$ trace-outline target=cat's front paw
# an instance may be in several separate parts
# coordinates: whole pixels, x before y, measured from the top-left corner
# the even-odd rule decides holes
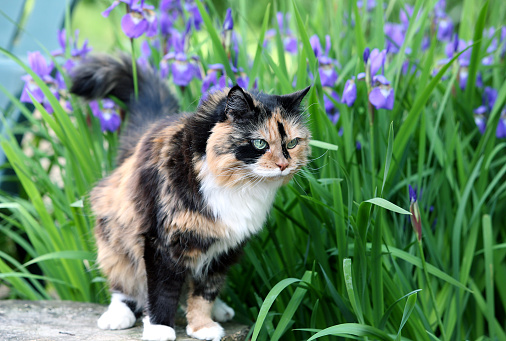
[[[212,309],[211,315],[213,319],[214,320],[220,322],[226,322],[230,320],[234,317],[235,313],[233,309],[230,307],[224,302],[218,298],[215,302]]]
[[[224,330],[219,324],[215,322],[211,322],[197,329],[189,325],[187,326],[186,331],[188,335],[196,339],[205,340],[220,341],[225,334]]]
[[[142,340],[172,341],[176,339],[176,334],[174,329],[166,325],[150,324],[149,316],[145,316],[143,320],[144,325],[143,330]]]
[[[111,304],[111,305],[107,311],[101,315],[97,322],[98,328],[106,330],[111,329],[115,330],[122,329],[126,329],[131,327],[136,323],[136,318],[134,314],[127,306],[123,304],[124,306]]]

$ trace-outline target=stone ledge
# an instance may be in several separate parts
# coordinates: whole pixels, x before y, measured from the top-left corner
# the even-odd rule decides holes
[[[115,331],[109,330],[105,331],[97,328],[96,321],[105,310],[106,306],[97,304],[66,301],[32,301],[2,300],[0,304],[0,337],[2,341],[13,340],[60,341],[96,341],[141,340],[142,330],[142,325],[140,318],[133,328]],[[249,331],[249,327],[232,322],[220,323],[225,329],[226,335],[221,341],[243,341]],[[193,341],[196,340],[187,336],[183,325],[177,325],[176,332],[178,341]]]

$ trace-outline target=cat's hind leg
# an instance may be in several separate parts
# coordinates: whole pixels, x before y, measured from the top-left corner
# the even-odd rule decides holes
[[[106,312],[104,312],[98,320],[97,324],[100,329],[124,329],[132,327],[135,323],[138,317],[140,317],[142,310],[137,306],[137,302],[132,298],[119,292],[113,292],[111,298],[111,302]]]

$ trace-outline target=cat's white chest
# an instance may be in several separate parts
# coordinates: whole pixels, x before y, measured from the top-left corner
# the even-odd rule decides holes
[[[201,180],[201,192],[208,208],[213,214],[215,218],[223,223],[226,227],[226,236],[210,248],[207,253],[207,257],[212,257],[222,252],[239,245],[248,238],[260,231],[264,224],[271,208],[277,191],[282,184],[282,180],[276,181],[254,183],[240,187],[224,187],[218,185],[213,174],[207,171],[205,163],[204,165]]]
[[[271,208],[276,192],[282,183],[282,179],[277,182],[260,182],[248,184],[238,187],[226,187],[218,185],[213,174],[207,171],[201,180],[201,192],[208,208],[218,220],[224,223],[227,227],[228,237],[232,239],[236,239],[238,243],[258,232],[262,227]]]

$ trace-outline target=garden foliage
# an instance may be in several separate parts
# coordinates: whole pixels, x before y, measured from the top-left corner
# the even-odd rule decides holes
[[[506,61],[506,3],[502,1],[359,1],[267,2],[231,1],[227,12],[220,2],[125,0],[94,4],[95,16],[103,15],[118,24],[116,46],[136,59],[138,71],[154,66],[178,96],[184,111],[192,111],[208,93],[236,83],[245,88],[281,94],[312,85],[306,109],[314,139],[311,163],[279,192],[265,230],[246,245],[244,259],[230,271],[228,285],[222,296],[235,308],[238,321],[253,325],[252,340],[285,340],[350,338],[432,340],[492,339],[506,340],[506,242],[506,174]],[[11,297],[37,300],[55,298],[106,303],[108,292],[94,261],[93,220],[86,197],[92,185],[113,169],[117,140],[122,121],[122,104],[115,98],[87,104],[67,93],[72,68],[92,50],[89,45],[71,34],[70,15],[59,38],[61,50],[30,53],[27,66],[13,56],[27,71],[22,95],[8,94],[27,120],[1,139],[2,148],[23,190],[17,195],[0,194],[1,234],[27,252],[25,260],[0,250],[0,279],[11,287]],[[29,264],[38,264],[43,275],[29,273]],[[20,146],[13,136],[21,132],[25,137]],[[35,112],[26,109],[22,102],[34,103]]]

